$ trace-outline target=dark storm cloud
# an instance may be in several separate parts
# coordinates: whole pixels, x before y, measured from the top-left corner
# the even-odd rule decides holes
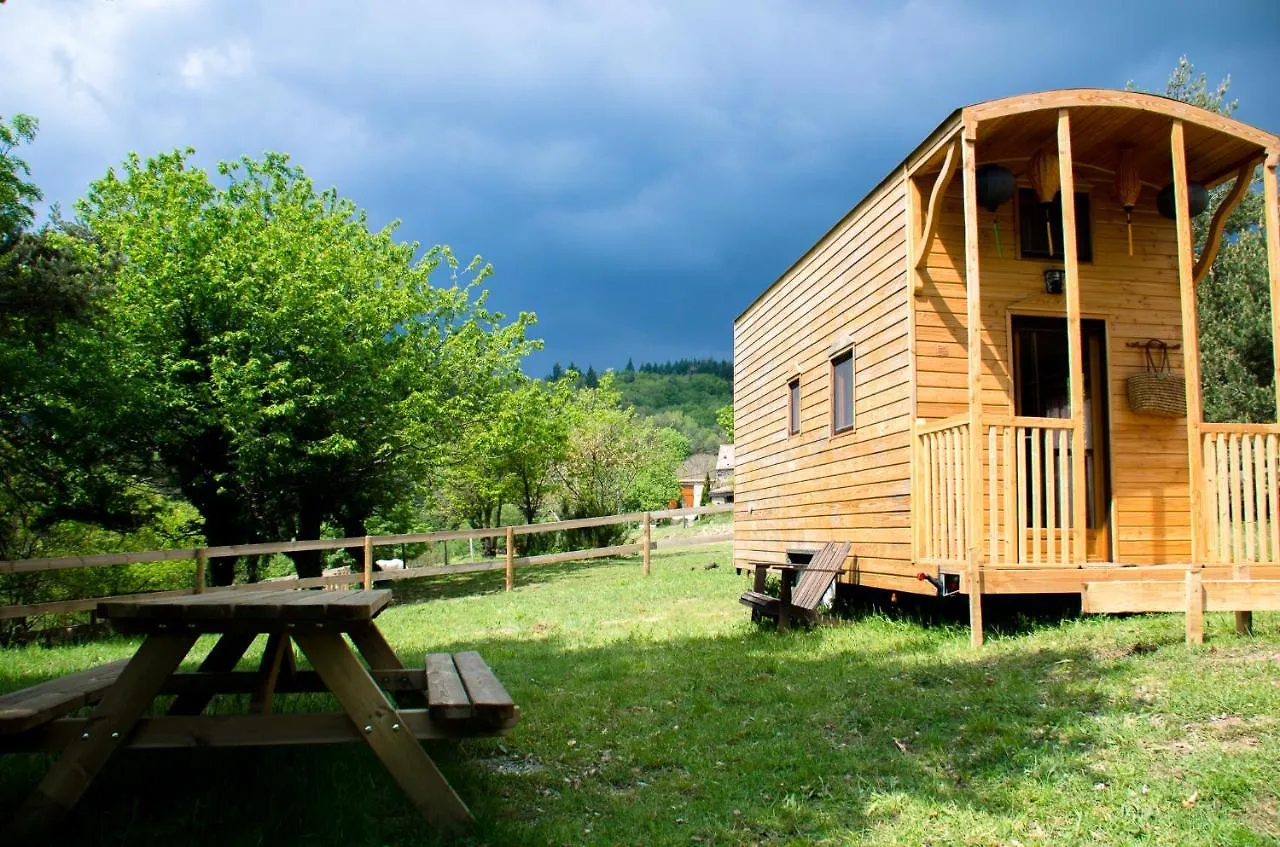
[[[773,2],[715,3],[277,3],[12,0],[0,9],[0,113],[30,112],[42,118],[41,138],[28,156],[50,199],[67,205],[124,153],[194,146],[202,163],[270,150],[289,151],[320,186],[334,185],[368,210],[376,225],[399,219],[403,239],[451,243],[460,254],[482,253],[496,266],[491,303],[508,312],[536,310],[547,347],[530,369],[541,373],[555,360],[607,366],[641,360],[729,354],[732,318],[957,106],[993,97],[1052,87],[1140,85],[1158,89],[1183,52],[1213,77],[1231,72],[1243,120],[1280,130],[1280,93],[1269,84],[1274,48],[1280,41],[1280,3],[1240,4],[1211,13],[1203,2],[1024,4]]]

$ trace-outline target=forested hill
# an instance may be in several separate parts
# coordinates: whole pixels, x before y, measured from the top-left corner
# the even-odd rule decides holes
[[[724,360],[682,360],[663,363],[646,363],[636,366],[630,361],[621,369],[616,371],[616,387],[621,393],[623,403],[634,407],[641,415],[653,419],[655,423],[678,430],[689,439],[692,452],[714,452],[726,436],[716,425],[716,410],[732,403],[732,362]],[[556,364],[549,376],[554,379],[567,370],[579,371],[583,385],[595,385],[600,373],[592,366],[582,369],[571,363],[567,368]]]

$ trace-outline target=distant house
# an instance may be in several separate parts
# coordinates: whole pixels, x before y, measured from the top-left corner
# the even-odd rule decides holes
[[[715,475],[711,497],[712,503],[718,505],[733,502],[733,488],[735,453],[733,444],[721,444],[719,448],[715,469]]]
[[[700,505],[707,480],[718,478],[717,464],[718,456],[708,453],[699,453],[689,457],[683,462],[678,471],[678,477],[681,489],[679,507],[688,508]]]

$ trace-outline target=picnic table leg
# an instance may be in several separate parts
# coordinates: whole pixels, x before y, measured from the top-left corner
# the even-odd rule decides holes
[[[164,634],[148,636],[86,722],[83,734],[66,748],[27,800],[12,824],[13,843],[24,844],[50,843],[43,837],[67,815],[79,800],[115,750],[123,744],[138,719],[197,640],[196,634]]]
[[[330,631],[294,632],[295,640],[388,771],[429,822],[448,829],[458,829],[475,821],[472,815],[412,733],[405,728],[397,711],[338,633]]]
[[[224,633],[219,639],[198,668],[202,673],[216,673],[232,671],[256,638],[255,633]],[[169,708],[167,714],[173,716],[192,716],[201,714],[215,695],[211,693],[192,693],[178,696]]]
[[[274,632],[270,634],[259,666],[258,679],[250,701],[250,711],[264,715],[270,715],[272,708],[272,701],[281,672],[292,665],[292,648],[290,638],[282,632]]]
[[[373,621],[367,621],[357,624],[348,632],[358,651],[373,671],[384,670],[402,670],[406,668]],[[419,708],[427,705],[426,696],[420,691],[400,691],[392,694],[398,706]]]
[[[779,610],[777,624],[778,631],[785,631],[789,629],[790,623],[790,613],[792,594],[792,582],[791,571],[784,570],[781,575]]]

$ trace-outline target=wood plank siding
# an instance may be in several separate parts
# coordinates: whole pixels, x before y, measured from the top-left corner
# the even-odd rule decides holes
[[[1182,338],[1177,269],[1177,241],[1174,223],[1158,216],[1149,187],[1133,213],[1134,255],[1129,257],[1124,214],[1108,178],[1100,178],[1079,167],[1076,174],[1076,191],[1089,193],[1093,260],[1079,263],[1082,317],[1106,321],[1113,502],[1112,529],[1113,561],[1134,564],[1187,562],[1190,549],[1186,420],[1137,415],[1128,410],[1126,378],[1144,368],[1144,353],[1125,344],[1155,338],[1177,345]],[[916,356],[918,364],[918,416],[929,421],[967,413],[966,291],[963,279],[963,214],[961,181],[955,178],[946,193],[939,233],[929,254],[923,296],[916,300]],[[1064,296],[1043,294],[1043,270],[1062,263],[1043,259],[1020,259],[1016,202],[1009,202],[994,215],[980,210],[979,244],[982,270],[983,413],[996,417],[1013,415],[1011,315],[1066,316]],[[992,223],[998,221],[1004,256],[997,255]],[[1181,373],[1181,357],[1172,357],[1174,373]]]
[[[853,574],[870,583],[872,574],[892,575],[887,584],[896,584],[910,568],[910,471],[911,389],[908,334],[909,304],[906,252],[904,179],[884,182],[735,321],[735,565],[745,568],[747,561],[785,561],[787,549],[816,549],[829,541],[851,541]],[[833,434],[831,357],[852,348],[854,368],[854,427]],[[800,380],[800,433],[788,433],[788,382]]]

